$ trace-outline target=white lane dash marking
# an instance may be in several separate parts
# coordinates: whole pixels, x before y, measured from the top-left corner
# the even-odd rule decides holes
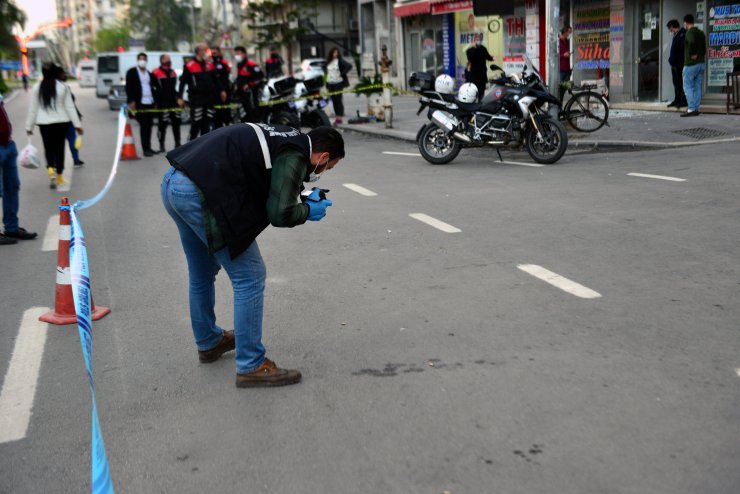
[[[686,179],[678,178],[674,177],[657,175],[638,173],[628,173],[627,175],[629,176],[656,179],[669,181],[682,182],[686,181]]]
[[[47,324],[39,321],[39,316],[50,309],[42,307],[36,307],[25,310],[0,395],[0,444],[25,438],[29,426],[44,347],[48,330]]]
[[[546,165],[535,163],[527,163],[523,162],[509,161],[506,160],[502,162],[500,161],[496,161],[496,163],[502,164],[506,164],[519,166],[534,167],[542,167],[546,166]]]
[[[55,251],[58,249],[59,231],[59,215],[54,215],[49,218],[45,233],[41,250],[44,251]]]
[[[372,197],[377,196],[377,193],[356,184],[350,183],[344,183],[343,186],[366,197]]]
[[[66,192],[70,191],[71,187],[73,171],[73,166],[67,166],[68,160],[65,160],[65,169],[63,172],[63,177],[64,183],[63,183],[57,187],[57,191],[62,192]]]
[[[590,299],[601,297],[601,294],[571,280],[537,265],[529,264],[522,264],[517,266],[521,270],[558,288],[566,292],[581,298]]]
[[[736,374],[737,374],[739,378],[740,376],[740,368],[736,368],[738,369],[734,369],[736,370]]]
[[[449,224],[427,215],[422,213],[412,213],[408,215],[417,220],[429,225],[442,231],[446,233],[457,233],[461,232],[461,230]]]
[[[421,157],[421,154],[417,153],[400,152],[384,151],[381,153],[384,154],[391,155],[406,156]]]

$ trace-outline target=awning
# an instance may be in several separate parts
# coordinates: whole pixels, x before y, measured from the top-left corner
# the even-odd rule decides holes
[[[473,0],[431,0],[431,14],[442,14],[466,10],[473,10]]]
[[[394,7],[394,15],[397,17],[406,17],[415,15],[430,14],[430,0],[422,0],[418,1],[403,3],[397,3]]]

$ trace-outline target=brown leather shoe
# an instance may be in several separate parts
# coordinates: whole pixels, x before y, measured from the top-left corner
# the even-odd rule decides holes
[[[223,338],[214,348],[203,351],[198,351],[199,359],[201,363],[210,363],[219,359],[222,354],[235,349],[235,339],[233,330],[225,330],[223,333]]]
[[[288,385],[298,383],[302,376],[299,370],[291,370],[278,368],[274,362],[266,358],[259,368],[247,374],[236,374],[236,387],[240,388],[259,387],[274,387]]]

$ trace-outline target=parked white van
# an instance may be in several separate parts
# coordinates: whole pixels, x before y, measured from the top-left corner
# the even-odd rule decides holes
[[[80,87],[96,87],[96,60],[82,60],[77,64],[76,75]]]
[[[125,82],[125,77],[128,70],[136,65],[136,58],[139,51],[132,52],[105,52],[97,54],[97,61],[96,94],[98,98],[107,98],[109,91],[111,85]],[[184,54],[175,52],[143,51],[147,54],[148,60],[147,68],[151,71],[158,67],[160,56],[166,52],[170,56],[172,61],[172,67],[179,76],[182,72],[184,61]]]

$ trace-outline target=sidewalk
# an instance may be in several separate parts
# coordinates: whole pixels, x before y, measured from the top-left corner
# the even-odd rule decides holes
[[[680,118],[679,111],[655,111],[610,109],[608,125],[593,133],[580,133],[566,125],[569,137],[569,147],[576,148],[618,147],[623,148],[667,148],[731,142],[740,142],[740,116],[734,115],[702,114],[696,117]],[[397,96],[393,98],[393,128],[386,130],[384,122],[361,124],[347,124],[349,119],[356,116],[358,110],[363,116],[367,111],[365,98],[352,95],[344,95],[345,111],[344,123],[338,128],[370,135],[386,137],[415,142],[416,134],[421,126],[428,122],[425,110],[420,116],[415,115],[419,107],[417,96]],[[333,114],[330,107],[329,114]]]

